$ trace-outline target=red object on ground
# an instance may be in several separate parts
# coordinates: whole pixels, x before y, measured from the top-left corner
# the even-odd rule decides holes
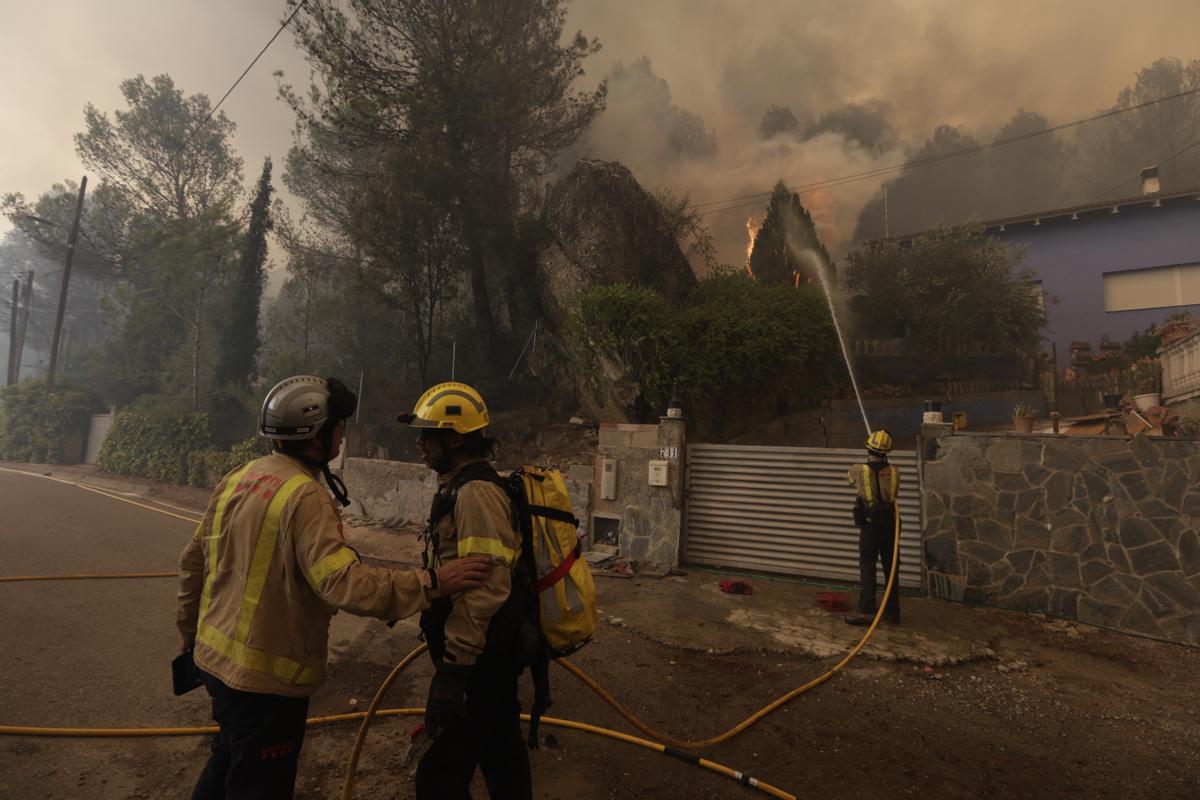
[[[821,591],[816,593],[816,601],[818,605],[827,610],[833,612],[844,612],[850,609],[849,595],[847,593],[830,591]]]
[[[753,595],[753,587],[749,584],[743,581],[725,580],[719,581],[719,587],[722,592],[727,593],[745,595]]]

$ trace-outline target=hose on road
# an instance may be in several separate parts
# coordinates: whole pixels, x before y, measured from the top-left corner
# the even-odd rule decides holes
[[[767,783],[717,762],[627,734],[571,720],[545,716],[540,721],[545,725],[589,733],[634,745],[670,756],[729,778],[780,800],[796,800],[795,796]],[[0,725],[0,735],[15,735],[57,737],[146,737],[187,736],[215,734],[218,726],[139,728],[62,728]],[[309,718],[308,727],[314,727],[354,720],[368,721],[368,711]],[[410,716],[423,716],[425,708],[392,708],[373,711],[373,717]],[[521,714],[522,720],[528,721],[529,715]]]
[[[819,676],[777,698],[736,725],[717,735],[701,740],[680,739],[658,731],[642,721],[578,666],[563,659],[558,660],[559,665],[582,682],[635,728],[656,741],[649,741],[616,731],[569,720],[543,717],[545,724],[588,732],[644,747],[726,776],[778,798],[795,800],[794,796],[730,768],[687,751],[704,749],[730,740],[794,699],[832,678],[862,651],[879,624],[896,581],[900,543],[900,515],[896,512],[892,562],[882,600],[871,623],[857,644],[835,665]],[[372,719],[377,716],[410,715],[424,714],[423,709],[379,709],[382,699],[394,681],[426,647],[422,644],[403,658],[381,684],[367,711],[309,719],[310,726],[352,719],[362,719],[349,760],[341,797],[350,800],[359,757]],[[216,732],[216,727],[119,729],[115,728],[44,728],[0,725],[0,735],[77,736],[146,736],[193,735]],[[170,577],[176,573],[130,573],[122,575],[40,576],[0,577],[0,581],[142,577]],[[187,519],[180,515],[77,484],[71,484],[109,497],[182,519]]]
[[[170,572],[118,573],[89,573],[19,576],[0,576],[0,583],[13,582],[42,581],[69,580],[103,580],[126,579],[165,578],[178,578],[178,571]]]

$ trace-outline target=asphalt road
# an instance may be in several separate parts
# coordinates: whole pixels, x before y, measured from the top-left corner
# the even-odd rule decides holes
[[[0,724],[20,725],[108,727],[199,724],[207,717],[207,699],[201,691],[176,699],[170,689],[170,661],[179,651],[174,622],[176,579],[152,579],[0,583]],[[37,476],[0,472],[0,575],[42,575],[71,573],[173,571],[194,524]],[[105,795],[122,795],[121,770],[109,761],[129,745],[126,739],[97,747],[94,740],[4,738],[0,739],[0,798],[83,796],[90,786],[109,788]],[[132,787],[139,771],[134,765],[129,776]],[[194,749],[198,740],[188,740],[187,749]]]
[[[904,630],[945,644],[969,627],[997,654],[926,672],[913,662],[860,658],[835,678],[707,755],[807,798],[921,797],[927,800],[1035,798],[1195,798],[1196,744],[1200,732],[1200,651],[1106,632],[1084,632],[1037,617],[923,600],[909,604]],[[753,597],[730,597],[716,591],[717,574],[693,579],[693,583],[645,578],[602,582],[606,619],[594,642],[573,659],[649,723],[683,737],[707,737],[829,667],[837,656],[814,658],[810,632],[777,637],[759,630],[761,618],[813,605],[813,588],[757,580]],[[170,694],[169,663],[179,648],[174,623],[176,581],[170,578],[115,581],[0,583],[0,724],[60,726],[191,726],[208,722],[208,698],[201,690],[177,699]],[[0,470],[0,575],[173,570],[192,524],[66,485]],[[206,757],[208,737],[73,739],[0,736],[0,800],[187,798]],[[684,763],[622,744],[559,730],[532,756],[536,800],[719,800],[764,797]],[[341,613],[331,626],[331,677],[313,698],[312,714],[360,710],[393,665],[417,643],[412,619],[393,628]],[[409,800],[413,792],[405,757],[412,720],[392,719],[374,725],[359,769],[358,800]],[[306,737],[296,799],[337,798],[355,728],[349,725],[313,728]],[[555,715],[625,730],[629,727],[596,698],[555,670]],[[388,705],[420,705],[428,684],[429,664],[423,659],[391,690]],[[366,551],[385,557],[405,559],[404,535],[376,536]],[[729,624],[753,628],[757,636],[729,634]]]

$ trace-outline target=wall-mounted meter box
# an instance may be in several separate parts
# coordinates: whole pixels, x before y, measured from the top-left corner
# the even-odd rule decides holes
[[[651,486],[668,486],[669,466],[669,462],[665,460],[652,460],[648,462],[648,484]]]
[[[601,459],[600,482],[600,496],[602,500],[615,500],[617,493],[617,459],[605,458]]]

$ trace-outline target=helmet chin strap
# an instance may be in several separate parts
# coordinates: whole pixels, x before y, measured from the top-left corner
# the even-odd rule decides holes
[[[320,469],[327,485],[340,505],[344,507],[349,506],[350,502],[347,489],[343,481],[332,472],[328,463],[331,459],[332,441],[332,433],[337,421],[329,420],[321,429],[318,434],[322,441],[325,459],[320,461],[304,457],[300,458],[305,464],[316,469]]]
[[[331,472],[327,461],[322,467],[322,473],[327,484],[337,500],[344,507],[349,506],[350,502],[347,489],[343,481]]]

